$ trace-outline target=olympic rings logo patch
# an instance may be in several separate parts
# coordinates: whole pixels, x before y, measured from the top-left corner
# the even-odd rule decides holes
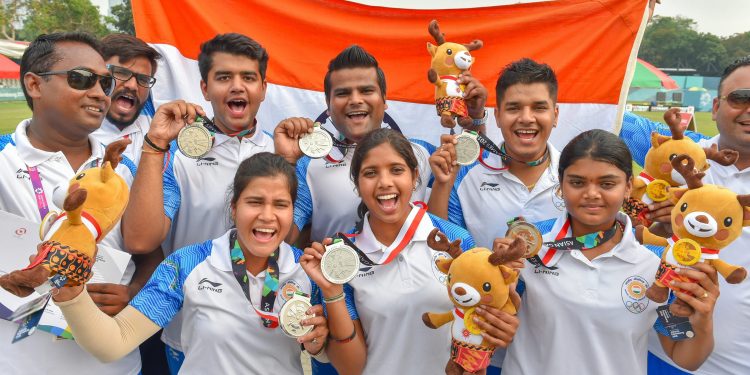
[[[638,314],[646,310],[650,300],[646,296],[646,290],[649,286],[648,282],[643,277],[636,275],[628,277],[623,283],[622,286],[621,294],[623,302],[627,310],[634,314]]]

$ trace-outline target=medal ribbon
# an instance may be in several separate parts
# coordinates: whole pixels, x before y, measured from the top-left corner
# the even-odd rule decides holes
[[[638,176],[639,177],[647,181],[647,182],[651,182],[654,181],[654,177],[651,176],[645,172],[642,171]]]
[[[338,232],[334,238],[342,240],[356,251],[359,257],[361,263],[367,266],[385,265],[391,262],[404,249],[410,244],[414,234],[427,210],[427,205],[422,202],[414,202],[414,206],[408,216],[404,225],[401,229],[393,243],[389,247],[385,249],[383,254],[377,262],[372,260],[360,249],[351,241],[348,235]]]
[[[237,132],[231,133],[225,133],[217,126],[210,119],[202,117],[197,117],[196,120],[198,121],[202,121],[204,127],[211,132],[212,136],[216,133],[223,134],[229,137],[236,137],[241,138],[246,135],[254,133],[257,125],[257,119],[254,120],[252,127]]]
[[[583,251],[594,248],[614,237],[619,227],[619,222],[615,221],[614,225],[608,230],[590,233],[575,237],[565,237],[570,230],[571,221],[568,217],[554,241],[544,242],[543,245],[549,248],[542,261],[546,265],[558,251],[577,250]]]
[[[273,313],[273,309],[279,285],[279,278],[278,261],[280,249],[275,250],[268,258],[268,261],[262,293],[261,304],[261,310],[257,309],[253,304],[249,291],[248,277],[246,268],[244,255],[238,241],[236,229],[230,234],[229,245],[231,250],[230,255],[233,273],[251,306],[259,317],[261,317],[264,327],[269,328],[274,328],[278,327],[278,316]]]

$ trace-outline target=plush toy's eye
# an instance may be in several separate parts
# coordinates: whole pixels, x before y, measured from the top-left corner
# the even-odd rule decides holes
[[[687,209],[688,205],[686,202],[682,204],[680,208],[681,212],[685,212]]]
[[[725,227],[729,227],[731,226],[733,221],[731,217],[726,217],[724,220],[724,225]]]
[[[669,159],[670,161],[674,159],[677,155],[675,154],[671,154],[669,157]]]
[[[489,282],[485,282],[483,285],[483,289],[485,292],[489,292],[491,289],[491,284]]]
[[[84,173],[82,173],[76,176],[76,180],[80,180],[85,177],[86,174]]]
[[[452,49],[447,49],[446,52],[447,55],[452,55]]]

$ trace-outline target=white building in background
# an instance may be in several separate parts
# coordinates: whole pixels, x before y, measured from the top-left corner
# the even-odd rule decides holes
[[[103,16],[111,16],[111,8],[115,6],[123,3],[123,0],[90,0],[93,5],[99,9],[99,13]]]

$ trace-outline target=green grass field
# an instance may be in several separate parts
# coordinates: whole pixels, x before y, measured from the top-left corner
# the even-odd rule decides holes
[[[13,132],[15,128],[21,120],[26,119],[31,117],[31,111],[28,107],[25,101],[15,101],[11,102],[0,102],[0,134],[5,134]]]

